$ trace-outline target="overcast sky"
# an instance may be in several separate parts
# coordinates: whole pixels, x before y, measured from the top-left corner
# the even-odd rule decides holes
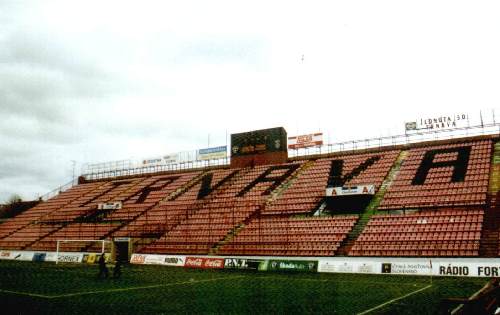
[[[210,134],[210,146],[226,145],[226,133],[282,126],[292,135],[322,131],[327,141],[332,142],[404,133],[404,122],[418,118],[458,112],[476,113],[500,108],[500,1],[372,1],[115,1],[49,1],[0,0],[0,204],[15,192],[26,199],[35,198],[71,180],[73,159],[78,173],[82,164],[127,159],[140,159],[178,151],[205,148]]]

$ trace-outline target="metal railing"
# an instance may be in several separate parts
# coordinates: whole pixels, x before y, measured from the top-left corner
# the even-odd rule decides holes
[[[174,164],[163,165],[143,166],[138,166],[133,168],[116,170],[105,171],[87,174],[83,174],[86,180],[93,180],[124,176],[138,175],[156,173],[161,172],[186,170],[204,168],[212,166],[225,166],[229,165],[229,158],[222,158],[224,159],[208,160],[203,160],[186,162],[182,162]]]
[[[417,132],[409,134],[373,138],[341,142],[331,144],[327,144],[319,147],[308,148],[288,151],[288,156],[294,158],[307,157],[313,155],[368,149],[381,148],[393,146],[424,142],[427,141],[444,140],[485,135],[500,135],[500,123],[492,123],[483,125],[443,130],[436,130]],[[202,168],[210,166],[225,166],[230,164],[230,158],[223,159],[185,162],[167,165],[145,166],[138,166],[133,168],[127,169],[112,170],[82,175],[88,180],[93,180],[121,176],[125,176],[147,174],[168,171],[175,171]]]
[[[39,197],[39,200],[46,201],[75,186],[78,184],[78,180],[79,179],[75,178],[74,179],[67,183],[54,189],[51,191]]]
[[[428,130],[400,135],[380,137],[326,144],[320,147],[315,147],[288,151],[288,156],[292,158],[299,158],[304,157],[306,160],[308,156],[341,152],[347,152],[366,149],[373,149],[424,142],[428,141],[447,140],[468,137],[487,135],[500,135],[500,122],[460,128],[441,130]],[[201,160],[164,165],[146,166],[139,166],[122,169],[110,170],[105,170],[81,175],[87,180],[94,180],[125,176],[148,174],[162,172],[187,170],[205,168],[211,166],[226,166],[230,164],[230,158],[212,160]],[[76,177],[75,179],[59,187],[40,197],[44,201],[54,197],[76,185],[78,181]]]
[[[368,149],[380,148],[417,143],[440,140],[448,140],[460,138],[487,135],[500,135],[500,123],[491,123],[482,125],[443,130],[435,130],[416,132],[400,135],[380,137],[326,144],[320,147],[315,147],[288,151],[288,157],[305,157],[313,155]]]

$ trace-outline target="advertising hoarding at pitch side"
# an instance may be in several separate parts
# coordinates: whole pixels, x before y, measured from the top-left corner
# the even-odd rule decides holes
[[[224,268],[229,269],[237,269],[254,270],[258,270],[260,265],[260,264],[264,262],[264,260],[260,259],[255,259],[235,258],[225,258]]]
[[[271,271],[289,271],[310,272],[317,272],[318,265],[318,261],[300,260],[269,260],[267,263],[266,270]]]
[[[195,257],[186,257],[184,265],[184,267],[192,268],[213,269],[220,269],[224,268],[224,266],[225,260],[221,258],[217,258]]]

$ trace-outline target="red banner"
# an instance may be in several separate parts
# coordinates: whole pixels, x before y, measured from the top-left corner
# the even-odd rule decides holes
[[[316,134],[301,135],[292,137],[288,137],[288,149],[296,149],[317,146],[321,146],[323,143],[323,134],[321,133],[314,133]]]
[[[187,257],[184,266],[186,267],[193,268],[214,269],[219,269],[224,268],[224,259],[218,258],[213,258],[193,257]]]
[[[10,257],[10,252],[8,251],[4,251],[0,252],[0,257]]]
[[[130,263],[135,264],[144,264],[145,262],[146,256],[144,255],[137,254],[133,254],[131,258],[131,259]]]

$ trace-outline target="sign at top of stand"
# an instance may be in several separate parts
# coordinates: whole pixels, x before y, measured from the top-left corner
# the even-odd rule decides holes
[[[151,158],[146,159],[142,160],[142,165],[145,166],[158,166],[179,163],[180,159],[178,153],[171,153],[173,154],[168,154],[161,157]]]
[[[315,133],[313,134],[302,135],[296,136],[288,137],[288,149],[297,149],[311,147],[319,146],[323,145],[323,134],[321,133]]]
[[[108,202],[104,203],[99,203],[98,205],[98,209],[101,210],[113,210],[122,209],[122,202]]]
[[[249,132],[233,134],[231,136],[231,152],[232,156],[241,156],[272,152],[287,152],[287,148],[286,144],[287,140],[287,133],[283,127],[276,128],[273,128],[253,131]]]
[[[220,146],[218,147],[213,147],[209,148],[201,149],[198,150],[198,160],[204,160],[219,159],[226,158],[227,156],[227,146]]]
[[[116,242],[129,242],[130,240],[130,238],[128,237],[115,237],[114,240]]]
[[[359,186],[341,187],[330,187],[326,188],[326,196],[329,197],[339,196],[354,195],[374,195],[375,193],[375,186],[373,185],[357,185]]]
[[[415,121],[407,122],[405,124],[405,131],[430,130],[439,130],[459,128],[463,127],[467,127],[469,123],[469,115],[465,113],[456,113],[452,114],[446,114],[441,116],[431,117],[421,117]]]

